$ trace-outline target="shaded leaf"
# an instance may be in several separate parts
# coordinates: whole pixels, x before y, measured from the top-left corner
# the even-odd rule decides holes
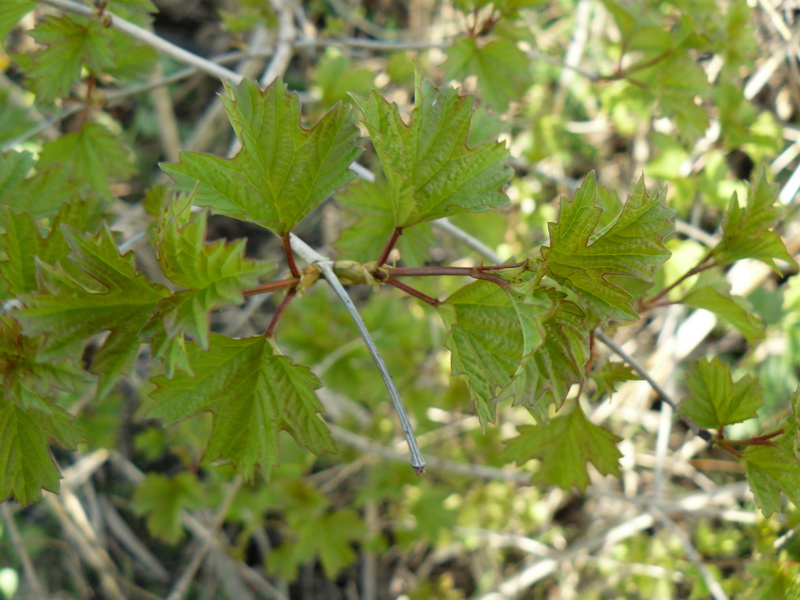
[[[149,533],[169,544],[175,544],[184,536],[180,520],[181,510],[201,508],[204,504],[201,486],[195,477],[189,473],[178,473],[172,478],[156,473],[148,473],[143,482],[138,485],[132,501],[132,507],[138,515],[147,515],[147,526]]]
[[[619,476],[619,461],[622,455],[615,445],[623,439],[603,428],[593,424],[586,418],[580,405],[576,405],[567,415],[561,416],[542,426],[523,426],[518,428],[518,436],[509,440],[505,454],[510,459],[522,464],[533,458],[540,460],[541,464],[533,479],[547,484],[557,485],[563,489],[568,490],[574,486],[583,492],[589,482],[587,466],[590,462],[601,474]]]
[[[747,340],[751,344],[755,344],[764,338],[764,325],[758,317],[753,313],[752,308],[744,298],[730,294],[730,284],[722,278],[713,282],[701,276],[697,283],[684,297],[682,303],[693,308],[702,308],[710,311],[737,329]]]
[[[275,354],[269,339],[265,337],[234,339],[212,333],[208,352],[193,344],[189,347],[189,363],[195,376],[177,372],[172,379],[157,377],[152,380],[159,386],[152,396],[157,402],[151,410],[151,416],[163,418],[168,424],[190,417],[199,412],[210,410],[214,415],[214,426],[206,453],[205,461],[229,460],[243,476],[252,480],[257,466],[268,476],[277,460],[278,431],[285,430],[300,444],[317,454],[336,451],[329,431],[318,415],[322,407],[314,391],[321,384],[308,368],[294,364],[286,357]]]
[[[499,39],[482,44],[475,37],[461,37],[447,51],[447,60],[444,65],[447,78],[462,80],[473,74],[477,76],[479,94],[493,108],[500,111],[507,110],[510,101],[521,101],[532,82],[530,71],[530,59],[517,46],[512,40]]]
[[[780,494],[784,494],[796,505],[800,505],[800,460],[793,454],[780,447],[772,446],[753,446],[744,451],[740,458],[745,468],[749,485],[754,495],[759,508],[768,516],[779,511],[781,507]]]

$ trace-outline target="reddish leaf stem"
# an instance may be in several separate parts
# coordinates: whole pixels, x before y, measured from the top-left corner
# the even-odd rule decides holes
[[[435,307],[442,303],[437,299],[432,297],[391,277],[384,282],[403,291],[410,295],[415,297]]]
[[[641,309],[645,309],[652,308],[662,298],[668,294],[685,280],[693,276],[716,266],[716,262],[710,262],[713,256],[713,250],[699,261],[697,265],[688,271],[674,282],[646,300],[642,301],[639,305]]]
[[[380,267],[384,265],[388,259],[389,255],[394,247],[397,241],[402,234],[403,230],[401,227],[396,227],[393,231],[391,236],[376,263],[376,267]]]
[[[386,269],[390,278],[403,277],[426,276],[441,276],[454,275],[466,276],[478,279],[489,281],[503,287],[507,287],[508,283],[498,276],[486,273],[479,267],[394,267]]]
[[[284,250],[287,261],[288,266],[292,276],[299,279],[300,277],[300,273],[296,265],[294,258],[290,239],[289,234],[284,234],[286,235],[281,236],[283,242]]]
[[[299,284],[300,279],[296,277],[277,280],[264,283],[255,288],[242,292],[243,296],[247,297],[259,294],[272,292],[294,287]]]
[[[287,293],[276,310],[265,333],[266,337],[273,337],[278,321],[288,305],[295,296],[297,292],[296,288],[292,288]]]

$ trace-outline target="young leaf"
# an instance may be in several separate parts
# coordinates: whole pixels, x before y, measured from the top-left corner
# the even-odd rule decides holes
[[[382,164],[382,169],[390,188],[385,200],[392,213],[394,227],[405,228],[422,222],[469,211],[476,212],[503,205],[508,201],[502,189],[512,176],[512,170],[506,165],[507,151],[502,143],[492,141],[470,149],[467,143],[472,112],[471,99],[448,87],[440,89],[426,81],[417,86],[416,105],[412,111],[410,123],[405,123],[396,104],[390,104],[375,91],[368,99],[357,99],[364,121]]]
[[[210,337],[210,348],[207,352],[192,344],[189,350],[189,363],[196,376],[177,372],[172,380],[159,376],[153,380],[159,387],[152,395],[156,402],[151,412],[151,416],[163,418],[169,424],[206,410],[214,412],[214,426],[206,453],[206,461],[229,460],[244,477],[252,480],[257,466],[268,476],[277,460],[278,431],[285,430],[300,444],[317,454],[336,450],[327,427],[317,414],[322,407],[314,391],[321,383],[307,368],[293,364],[287,357],[275,354],[269,339],[265,337],[234,339],[212,333]]]
[[[534,294],[531,302],[541,304],[541,323],[544,330],[544,342],[524,360],[515,377],[503,392],[502,398],[514,397],[515,403],[524,406],[544,419],[550,404],[561,407],[572,385],[581,382],[585,375],[585,367],[590,355],[586,331],[590,330],[584,311],[574,303],[564,299],[562,294],[546,288]]]
[[[530,70],[530,60],[517,46],[513,41],[505,39],[494,40],[481,46],[475,37],[461,37],[448,50],[444,66],[447,79],[463,79],[472,74],[477,76],[479,94],[493,108],[501,112],[507,109],[510,101],[521,100],[532,81]]]
[[[204,505],[204,501],[200,484],[193,475],[183,472],[171,478],[155,473],[149,473],[144,480],[137,488],[133,498],[132,505],[136,513],[142,515],[147,515],[147,527],[150,534],[161,539],[169,544],[176,544],[183,535],[180,519],[181,510],[199,508]]]
[[[541,344],[542,332],[536,321],[538,307],[523,304],[522,299],[497,285],[486,281],[476,281],[453,294],[446,302],[452,309],[452,315],[448,319],[452,324],[445,346],[452,352],[452,375],[466,375],[482,424],[495,419],[495,409],[492,402],[511,381],[523,357]]]
[[[679,413],[691,419],[700,427],[719,429],[726,425],[742,422],[755,416],[762,403],[763,390],[757,379],[747,374],[734,383],[729,366],[716,357],[710,361],[706,359],[697,360],[686,374],[686,384],[690,391],[690,396],[679,405]]]
[[[173,283],[187,289],[178,292],[163,300],[159,308],[163,315],[166,327],[171,338],[180,332],[188,333],[204,349],[208,349],[208,312],[227,304],[234,304],[243,302],[242,291],[256,286],[259,276],[271,270],[268,264],[244,259],[244,239],[226,245],[222,240],[211,244],[205,244],[207,213],[203,212],[180,228],[175,218],[166,218],[157,231],[158,259],[167,278]]]
[[[80,282],[68,274],[62,266],[52,267],[39,262],[40,289],[38,293],[23,297],[24,308],[14,314],[25,326],[26,334],[45,336],[42,353],[43,358],[57,359],[79,356],[92,335],[104,331],[112,331],[92,359],[92,371],[100,375],[98,395],[102,397],[108,392],[120,374],[129,369],[136,357],[141,340],[140,334],[159,301],[168,295],[168,291],[162,286],[150,282],[135,270],[133,255],[120,256],[110,232],[104,225],[95,237],[83,236],[70,226],[64,226],[63,231],[72,250],[70,258],[84,276]]]
[[[601,474],[619,476],[619,460],[622,455],[615,445],[623,439],[603,428],[593,424],[586,418],[580,405],[576,405],[567,415],[556,418],[546,425],[540,426],[523,426],[518,428],[518,436],[509,440],[506,452],[507,457],[521,464],[535,458],[541,460],[541,465],[534,479],[547,484],[557,485],[563,489],[568,490],[575,486],[583,492],[589,482],[587,466],[590,462]]]
[[[136,172],[130,153],[118,135],[113,135],[109,130],[97,123],[90,122],[86,124],[77,132],[64,135],[45,144],[36,167],[44,169],[53,164],[67,165],[70,179],[86,185],[104,198],[109,200],[112,196],[108,181],[124,181]]]
[[[181,152],[181,163],[162,165],[163,170],[179,181],[200,181],[196,203],[210,208],[213,212],[260,224],[280,235],[288,234],[320,203],[354,176],[348,167],[360,153],[358,131],[348,106],[338,105],[330,111],[310,130],[300,125],[300,104],[296,95],[289,94],[283,82],[278,78],[263,93],[254,81],[246,80],[237,88],[226,87],[228,96],[222,98],[229,118],[242,145],[241,151],[231,159],[197,153]]]
[[[717,264],[723,266],[745,258],[753,258],[761,261],[777,270],[773,259],[778,258],[796,266],[794,258],[788,253],[782,240],[772,229],[782,211],[774,205],[777,195],[777,187],[768,183],[765,168],[749,189],[746,206],[741,208],[736,193],[732,197],[723,224],[723,238],[714,249],[714,257]]]
[[[100,21],[77,17],[63,16],[57,17],[49,16],[33,30],[32,34],[36,41],[46,47],[32,55],[30,66],[26,69],[27,75],[32,81],[32,87],[36,90],[39,102],[49,102],[59,97],[68,96],[71,86],[81,79],[81,68],[85,66],[96,75],[114,63],[107,31]]]
[[[597,203],[597,187],[594,173],[589,173],[571,200],[562,200],[557,223],[550,223],[550,245],[541,249],[542,258],[548,271],[558,282],[572,287],[582,302],[604,323],[634,320],[639,318],[630,305],[635,296],[628,288],[637,281],[650,283],[655,272],[671,255],[663,240],[673,229],[671,218],[675,212],[665,207],[665,191],[646,192],[643,178],[639,181],[616,218],[604,229],[596,230],[602,212]]]

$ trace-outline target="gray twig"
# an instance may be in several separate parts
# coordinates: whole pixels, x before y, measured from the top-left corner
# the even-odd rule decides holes
[[[357,309],[333,270],[333,262],[320,254],[298,237],[292,234],[291,239],[292,248],[308,262],[319,266],[329,284],[343,303],[358,329],[384,381],[396,412],[411,455],[411,465],[418,474],[422,474],[426,466],[420,450],[411,424],[397,389],[382,357]]]

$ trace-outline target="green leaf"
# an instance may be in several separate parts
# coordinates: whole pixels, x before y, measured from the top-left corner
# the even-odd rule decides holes
[[[62,224],[68,224],[80,230],[96,229],[98,219],[91,207],[83,203],[63,204],[46,238],[40,235],[40,228],[28,214],[17,214],[6,208],[0,207],[0,214],[5,232],[0,235],[0,256],[5,253],[5,259],[0,261],[0,275],[7,285],[8,292],[15,296],[36,291],[38,287],[36,260],[53,265],[67,256],[70,249],[60,228]]]
[[[108,228],[103,226],[96,236],[82,236],[77,230],[65,225],[63,231],[72,250],[70,257],[83,276],[79,282],[60,266],[52,267],[39,262],[40,292],[22,298],[25,307],[14,314],[24,325],[26,334],[46,336],[41,357],[55,359],[79,356],[92,335],[105,331],[111,332],[92,359],[92,371],[100,375],[98,394],[101,398],[107,393],[120,375],[131,367],[137,355],[141,341],[140,334],[159,301],[168,295],[168,291],[162,286],[150,282],[135,270],[133,253],[121,257]]]
[[[169,544],[175,544],[183,537],[183,531],[180,520],[181,511],[185,509],[197,509],[204,505],[201,486],[195,477],[189,473],[183,472],[171,478],[157,473],[148,473],[145,479],[137,488],[133,498],[132,505],[136,513],[140,515],[147,515],[147,526],[149,533]]]
[[[781,491],[796,505],[800,505],[800,458],[782,448],[774,446],[752,446],[743,452],[740,458],[745,468],[748,481],[757,503],[767,517],[781,508],[780,495]]]
[[[516,403],[524,406],[542,419],[547,419],[547,410],[550,405],[561,407],[572,385],[584,379],[586,366],[590,355],[587,333],[591,328],[582,309],[574,303],[564,299],[563,294],[544,288],[535,293],[530,302],[540,305],[541,321],[544,331],[544,340],[540,347],[524,360],[514,379],[503,392],[502,398],[513,397]]]
[[[391,192],[387,182],[381,178],[373,184],[360,179],[354,182],[336,198],[346,211],[353,213],[358,219],[356,223],[342,230],[336,246],[342,254],[352,260],[367,262],[378,258],[393,233],[395,226],[391,207],[387,205],[386,199]],[[423,265],[429,258],[429,248],[436,243],[428,224],[423,225],[405,230],[394,247],[399,251],[401,260],[408,266]]]
[[[646,191],[643,179],[639,181],[619,213],[607,227],[598,230],[602,210],[598,205],[595,175],[590,172],[571,200],[562,199],[557,222],[550,224],[550,245],[541,249],[542,257],[548,271],[557,281],[574,289],[580,300],[604,323],[637,320],[638,316],[631,306],[631,301],[643,291],[638,283],[651,283],[654,273],[671,255],[663,240],[673,230],[672,217],[675,212],[665,207],[665,191]]]
[[[272,268],[265,263],[244,259],[245,240],[241,239],[229,244],[219,241],[212,244],[205,244],[207,213],[203,212],[180,228],[176,218],[166,218],[157,231],[158,259],[167,278],[173,283],[187,289],[175,293],[162,301],[159,310],[163,315],[167,330],[172,338],[181,332],[187,333],[204,349],[208,349],[209,312],[228,304],[239,304],[243,302],[242,291],[256,286],[260,275],[267,273]]]
[[[766,171],[764,168],[750,189],[745,207],[740,206],[737,195],[733,193],[723,224],[723,238],[713,250],[715,262],[722,266],[747,258],[757,259],[777,270],[773,259],[778,258],[793,265],[797,264],[794,259],[787,251],[783,242],[775,232],[771,231],[782,212],[774,203],[777,197],[777,187],[768,183]]]
[[[29,0],[5,0],[0,6],[0,40],[4,41],[13,28],[17,25],[24,15],[25,15],[36,7],[36,3]]]
[[[318,555],[324,571],[329,580],[333,580],[343,568],[352,563],[357,557],[351,546],[351,542],[358,540],[364,535],[364,524],[358,513],[349,509],[322,515],[312,520],[306,520],[300,528],[298,546],[295,552],[307,562],[313,556]]]
[[[449,48],[447,54],[448,58],[444,65],[447,79],[464,79],[472,74],[477,76],[479,94],[493,108],[499,111],[507,110],[510,101],[521,101],[532,82],[530,71],[531,60],[517,46],[512,40],[500,39],[481,45],[475,37],[461,37]]]
[[[75,201],[80,184],[69,182],[67,168],[61,165],[55,165],[45,169],[38,164],[35,173],[31,173],[35,163],[32,155],[27,152],[11,152],[0,154],[0,206],[6,206],[18,213],[26,212],[35,219],[54,216],[64,203]]]
[[[587,466],[590,462],[601,474],[619,476],[619,461],[622,455],[615,445],[623,439],[603,428],[593,424],[586,418],[580,405],[576,405],[567,415],[556,418],[546,425],[540,426],[523,426],[518,428],[518,436],[509,440],[505,456],[521,464],[535,458],[541,461],[540,467],[534,478],[535,481],[559,486],[567,491],[574,486],[583,492],[589,482]]]
[[[385,199],[386,206],[391,209],[394,226],[404,228],[426,221],[465,212],[477,212],[503,205],[509,201],[502,191],[513,171],[506,165],[507,151],[502,143],[492,141],[470,149],[467,143],[472,111],[470,98],[461,95],[453,88],[437,88],[429,82],[418,83],[416,103],[408,124],[403,120],[397,105],[389,103],[374,91],[368,99],[357,99],[363,118],[381,162],[383,172],[389,184],[389,193]]]
[[[283,82],[277,79],[263,93],[255,82],[246,79],[238,88],[225,87],[228,95],[222,98],[229,118],[242,145],[241,151],[231,159],[196,153],[181,152],[181,163],[161,166],[165,171],[178,181],[200,181],[196,203],[210,208],[216,213],[260,224],[281,235],[288,234],[319,204],[354,176],[348,167],[360,153],[358,131],[349,108],[343,105],[334,106],[311,130],[300,126],[300,104],[296,95],[289,94]]]
[[[597,388],[595,393],[595,397],[613,394],[616,390],[618,384],[624,382],[634,380],[642,380],[643,378],[626,363],[607,361],[600,368],[595,370],[590,373],[590,378],[594,381]]]
[[[452,354],[452,375],[466,375],[482,424],[495,419],[494,401],[509,384],[520,366],[520,361],[542,343],[542,331],[537,319],[540,307],[523,303],[523,298],[493,283],[485,281],[477,281],[459,290],[447,299],[446,303],[452,314],[445,314],[446,319],[452,324],[445,344]]]
[[[81,68],[85,66],[96,75],[114,63],[106,28],[97,20],[66,16],[55,17],[50,15],[31,32],[36,41],[46,47],[36,52],[31,58],[31,65],[26,69],[27,75],[32,81],[32,86],[41,102],[48,102],[60,97],[68,96],[72,85],[81,79]]]
[[[683,304],[693,308],[707,309],[740,331],[750,344],[756,344],[764,338],[764,326],[760,319],[753,313],[752,308],[744,298],[730,294],[730,284],[722,277],[712,280],[704,273],[683,299]]]
[[[85,124],[79,131],[62,136],[45,144],[36,167],[44,169],[53,164],[66,165],[70,179],[85,185],[89,185],[91,189],[103,197],[109,199],[113,196],[108,184],[113,181],[124,181],[136,172],[129,149],[121,142],[119,135],[114,135],[107,129],[97,123],[90,122]]]
[[[28,504],[40,498],[42,488],[56,493],[59,488],[59,473],[50,454],[46,432],[38,421],[13,402],[5,398],[0,398],[0,501],[12,497],[21,504]]]
[[[711,360],[702,359],[693,364],[686,375],[686,384],[690,391],[690,396],[679,405],[679,413],[691,419],[701,427],[719,429],[726,425],[742,422],[755,416],[762,403],[763,390],[755,377],[747,374],[734,383],[729,366],[715,357]]]
[[[276,355],[269,339],[265,337],[234,339],[212,333],[208,352],[195,345],[189,347],[189,361],[195,376],[177,372],[172,380],[159,376],[153,380],[159,387],[152,395],[156,402],[150,415],[163,418],[169,424],[207,410],[214,412],[214,425],[206,454],[205,461],[229,460],[243,476],[251,480],[258,465],[268,476],[277,460],[278,431],[285,430],[300,444],[317,454],[336,450],[327,427],[317,414],[322,407],[314,391],[321,383],[306,367],[295,365],[285,356]]]

